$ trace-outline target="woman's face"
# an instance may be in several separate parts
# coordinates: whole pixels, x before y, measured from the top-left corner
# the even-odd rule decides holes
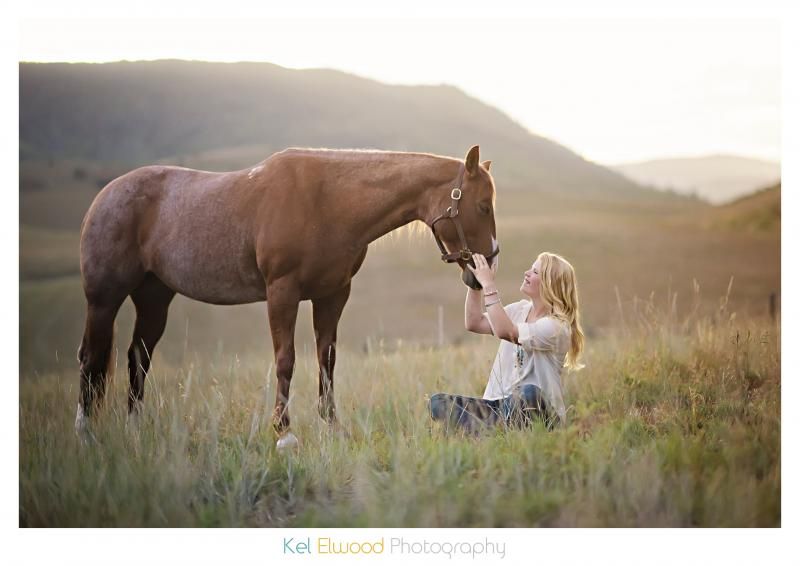
[[[533,299],[537,299],[540,298],[540,262],[538,258],[531,267],[530,269],[525,272],[523,282],[520,288],[521,292]]]

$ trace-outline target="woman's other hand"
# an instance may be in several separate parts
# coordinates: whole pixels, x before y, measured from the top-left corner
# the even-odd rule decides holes
[[[472,256],[475,267],[468,265],[467,266],[475,276],[479,283],[480,283],[484,290],[495,290],[495,286],[494,284],[497,267],[497,262],[492,266],[489,265],[485,257],[481,254],[475,253]]]

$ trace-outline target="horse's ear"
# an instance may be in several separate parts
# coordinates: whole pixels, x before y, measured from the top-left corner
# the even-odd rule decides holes
[[[491,160],[487,160],[483,162],[482,163],[481,165],[488,171],[489,171],[491,163]]]
[[[465,159],[465,166],[467,171],[470,176],[476,175],[478,169],[479,155],[479,146],[476,145],[471,148],[468,153]]]

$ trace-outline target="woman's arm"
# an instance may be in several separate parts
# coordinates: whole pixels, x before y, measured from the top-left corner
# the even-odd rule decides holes
[[[518,333],[516,325],[512,322],[502,305],[495,281],[495,271],[488,264],[484,256],[480,254],[473,254],[473,260],[476,267],[467,266],[473,273],[486,294],[486,311],[489,321],[481,316],[482,320],[489,332],[481,332],[476,329],[480,326],[476,324],[474,329],[467,326],[468,330],[480,333],[492,333],[491,328],[495,329],[497,337],[518,344]],[[469,313],[470,301],[475,299],[469,294],[474,292],[470,290],[467,297],[467,303],[465,307],[465,320]],[[480,295],[476,290],[475,295]],[[483,323],[479,328],[484,328]],[[478,310],[480,306],[478,301]]]
[[[465,303],[465,326],[466,330],[479,334],[492,334],[492,330],[487,318],[483,316],[482,291],[469,288],[467,292]]]
[[[514,343],[518,343],[518,332],[517,327],[509,318],[501,302],[497,298],[497,302],[490,302],[487,307],[487,314],[493,326],[496,330],[498,338]]]

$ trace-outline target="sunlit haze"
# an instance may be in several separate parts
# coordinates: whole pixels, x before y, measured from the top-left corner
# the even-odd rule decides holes
[[[292,68],[333,68],[392,84],[451,84],[506,113],[534,133],[553,139],[591,160],[609,164],[663,157],[729,153],[775,160],[780,159],[780,25],[774,21],[663,21],[561,20],[345,21],[251,20],[223,21],[27,21],[20,24],[20,61],[97,62],[173,58],[218,61],[264,61]]]

